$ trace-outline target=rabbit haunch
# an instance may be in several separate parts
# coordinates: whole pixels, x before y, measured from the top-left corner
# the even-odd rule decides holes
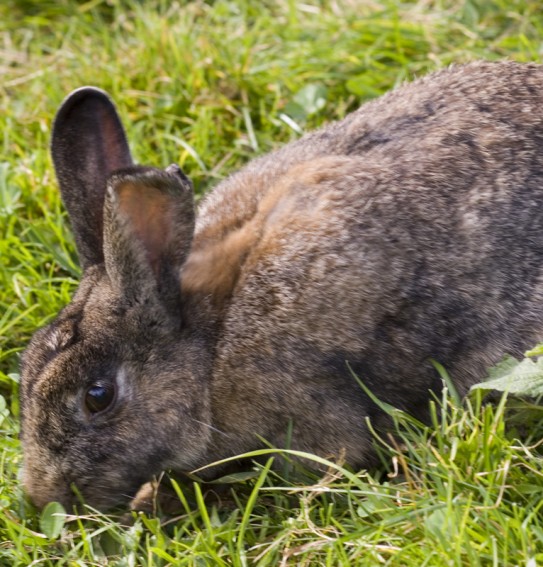
[[[506,353],[517,355],[543,338],[543,111],[543,70],[538,64],[480,63],[447,69],[400,87],[334,123],[251,163],[219,184],[204,200],[195,216],[190,182],[175,165],[162,170],[134,166],[119,117],[106,94],[89,86],[74,92],[61,104],[53,130],[52,153],[63,199],[69,213],[84,274],[78,292],[54,322],[36,333],[23,357],[21,392],[25,487],[39,506],[53,499],[73,503],[72,483],[88,503],[104,508],[131,497],[143,483],[166,468],[182,472],[262,446],[262,439],[281,448],[292,426],[291,447],[325,456],[344,455],[353,466],[368,466],[374,457],[366,417],[379,429],[388,423],[354,378],[351,368],[379,399],[424,418],[430,390],[439,391],[442,383],[429,359],[442,363],[462,394]]]

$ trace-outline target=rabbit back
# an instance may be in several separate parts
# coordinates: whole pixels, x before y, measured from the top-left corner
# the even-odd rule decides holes
[[[199,291],[224,300],[223,320],[213,368],[214,399],[219,401],[212,411],[219,429],[235,430],[237,440],[258,420],[264,436],[276,439],[290,415],[300,425],[294,437],[303,449],[329,451],[340,442],[363,461],[368,452],[360,425],[366,415],[381,419],[352,375],[356,373],[378,398],[422,416],[431,389],[439,390],[442,384],[430,360],[444,364],[461,395],[506,353],[517,355],[543,337],[541,266],[543,262],[543,214],[541,209],[543,172],[542,70],[535,65],[481,63],[447,70],[396,90],[338,122],[255,162],[220,185],[201,207],[191,256],[182,271],[182,284],[188,296]],[[223,408],[244,407],[241,416]]]

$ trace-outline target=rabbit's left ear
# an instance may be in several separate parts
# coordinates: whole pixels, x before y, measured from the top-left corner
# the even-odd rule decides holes
[[[195,216],[192,184],[177,166],[173,165],[164,170],[152,168],[138,167],[122,170],[112,175],[107,184],[107,193],[104,211],[104,245],[105,267],[112,283],[128,301],[141,303],[158,292],[159,299],[175,312],[180,303],[180,269],[188,254],[194,232]]]
[[[103,209],[106,184],[106,180],[113,171],[131,166],[132,160],[123,127],[113,103],[105,92],[93,87],[83,87],[71,93],[63,102],[55,118],[52,136],[52,156],[64,203],[68,211],[75,237],[81,263],[83,268],[103,262],[102,240],[103,224]]]

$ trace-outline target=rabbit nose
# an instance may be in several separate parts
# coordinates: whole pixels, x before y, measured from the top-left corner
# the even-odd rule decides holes
[[[48,471],[36,470],[31,470],[25,465],[22,472],[23,485],[25,493],[35,507],[42,509],[50,502],[55,501],[60,502],[66,510],[70,510],[74,503],[73,495],[70,489],[63,484],[59,484],[58,479]]]

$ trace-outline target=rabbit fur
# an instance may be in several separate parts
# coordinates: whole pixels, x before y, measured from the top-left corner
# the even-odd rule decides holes
[[[446,69],[400,87],[345,117],[253,162],[223,181],[206,196],[195,215],[191,183],[176,165],[163,169],[134,166],[118,114],[106,94],[92,87],[79,88],[62,103],[53,127],[52,154],[61,192],[74,232],[84,276],[72,300],[51,324],[36,332],[23,356],[21,390],[24,486],[38,507],[54,499],[68,506],[74,504],[73,484],[87,503],[104,509],[131,498],[142,484],[164,469],[182,472],[271,443],[330,457],[343,454],[353,467],[369,466],[374,455],[366,417],[378,428],[387,420],[356,381],[350,368],[379,399],[423,418],[431,390],[439,392],[443,385],[430,359],[443,364],[462,395],[505,353],[517,355],[543,338],[543,68],[535,64],[478,62]],[[106,407],[92,408],[95,399]]]

